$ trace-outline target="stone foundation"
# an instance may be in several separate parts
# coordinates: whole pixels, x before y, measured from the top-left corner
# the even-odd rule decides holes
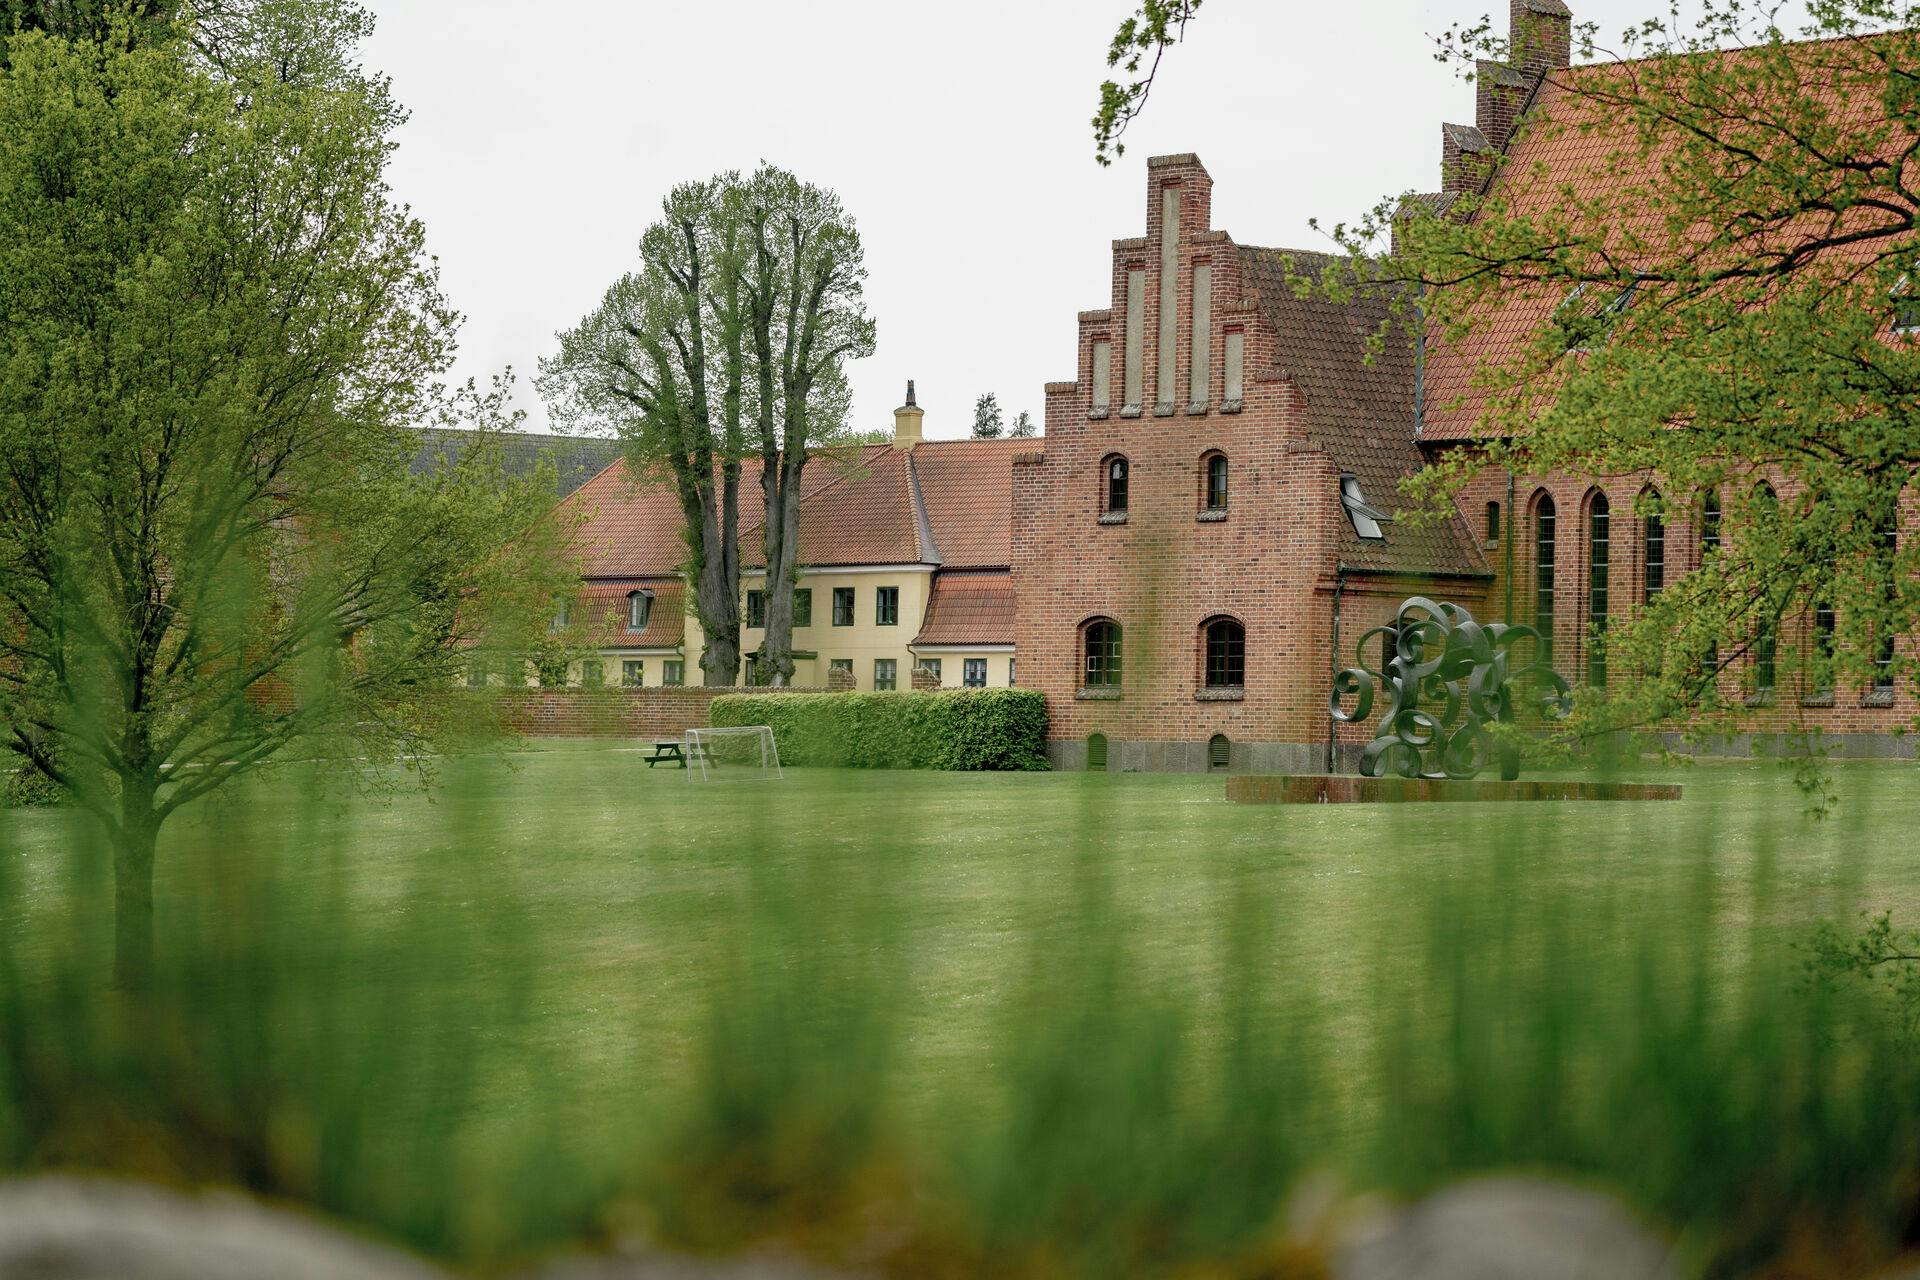
[[[1681,799],[1682,789],[1677,785],[1555,780],[1440,779],[1375,778],[1324,774],[1281,776],[1240,775],[1227,778],[1227,799],[1242,803],[1285,804],[1414,802],[1601,801],[1669,801]]]

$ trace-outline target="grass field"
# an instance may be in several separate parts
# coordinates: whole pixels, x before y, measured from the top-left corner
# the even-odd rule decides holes
[[[242,1147],[243,1178],[359,1216],[432,1248],[484,1259],[578,1233],[622,1196],[647,1203],[661,1233],[715,1243],[826,1215],[799,1185],[932,1180],[977,1220],[963,1234],[1017,1251],[1091,1213],[1156,1220],[1204,1200],[1196,1238],[1164,1251],[1237,1248],[1299,1170],[1330,1165],[1367,1185],[1416,1186],[1456,1168],[1539,1162],[1610,1178],[1670,1220],[1711,1219],[1716,1252],[1756,1207],[1731,1170],[1755,1157],[1734,1143],[1721,1199],[1659,1163],[1660,1142],[1719,1144],[1774,1106],[1819,1104],[1805,1131],[1854,1146],[1862,1178],[1887,1180],[1920,1102],[1887,1115],[1860,1082],[1892,1061],[1893,1031],[1857,1035],[1841,1066],[1823,1056],[1837,1026],[1782,1011],[1811,925],[1880,910],[1920,923],[1920,787],[1911,765],[1837,765],[1834,816],[1813,821],[1786,771],[1758,762],[1632,772],[1686,785],[1682,803],[1280,807],[1228,805],[1219,777],[790,771],[784,781],[701,785],[604,744],[555,742],[537,750],[441,762],[435,787],[369,795],[290,769],[178,822],[163,836],[157,897],[181,1024],[156,1039],[191,1086],[123,1062],[99,1086],[148,1098],[140,1114],[93,1121],[85,1088],[10,1157],[19,1163],[144,1162],[171,1176],[228,1176]],[[72,814],[0,812],[8,948],[27,1021],[106,983],[107,880],[84,826]],[[198,1106],[216,1113],[204,1169],[165,1136],[126,1137]],[[1699,1104],[1635,1152],[1596,1137],[1630,1111]],[[1824,1084],[1785,1098],[1779,1081],[1811,1074],[1793,1046],[1803,1030]],[[75,1021],[66,1054],[99,1057],[100,1027]],[[1245,1205],[1222,1209],[1209,1165],[1232,1169]],[[1781,1056],[1777,1074],[1743,1070],[1758,1035]]]

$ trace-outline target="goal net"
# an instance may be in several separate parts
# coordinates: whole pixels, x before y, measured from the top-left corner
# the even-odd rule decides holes
[[[689,781],[780,779],[782,774],[777,748],[771,728],[767,726],[740,726],[736,727],[690,728],[684,733]]]

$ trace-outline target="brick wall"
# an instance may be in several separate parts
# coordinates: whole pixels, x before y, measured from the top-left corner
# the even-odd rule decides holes
[[[689,728],[709,725],[711,704],[716,697],[734,693],[822,692],[817,689],[786,689],[689,686],[681,687],[527,689],[500,691],[505,721],[510,731],[529,736],[586,737],[679,737]]]

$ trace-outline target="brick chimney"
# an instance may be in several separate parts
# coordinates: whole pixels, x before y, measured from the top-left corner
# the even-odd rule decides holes
[[[895,448],[910,450],[923,441],[922,424],[924,410],[917,406],[913,379],[907,381],[905,403],[894,411],[896,424],[893,444]]]
[[[1444,122],[1442,126],[1443,141],[1442,191],[1447,193],[1467,191],[1476,188],[1491,170],[1494,159],[1494,148],[1479,127]]]
[[[1481,60],[1476,67],[1476,126],[1494,152],[1503,152],[1514,131],[1533,84],[1533,78],[1509,65]]]
[[[1516,68],[1530,77],[1568,67],[1571,59],[1572,14],[1564,0],[1510,0],[1510,33],[1511,59]]]

